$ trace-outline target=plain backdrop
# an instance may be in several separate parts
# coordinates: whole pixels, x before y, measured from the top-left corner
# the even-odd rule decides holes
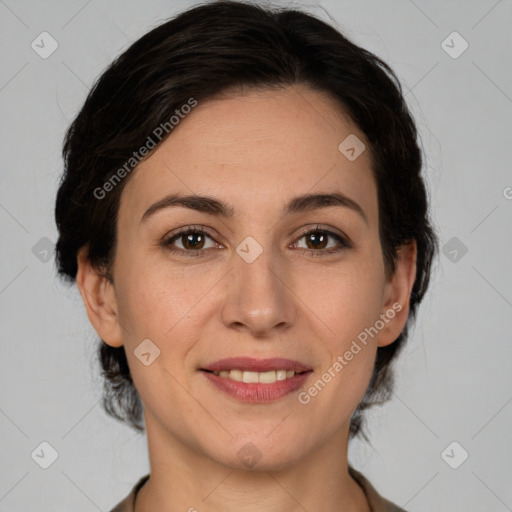
[[[419,128],[426,157],[425,174],[430,192],[434,221],[441,239],[441,251],[435,266],[431,289],[421,308],[416,326],[397,366],[397,383],[392,401],[368,415],[370,444],[355,440],[350,447],[350,463],[365,474],[384,496],[413,512],[512,511],[512,364],[512,277],[510,269],[512,204],[511,140],[512,89],[511,54],[512,1],[328,0],[316,2],[273,2],[302,7],[332,23],[356,43],[384,58],[398,74]],[[77,289],[61,283],[55,274],[53,248],[57,235],[53,217],[54,198],[62,168],[61,147],[65,129],[75,116],[95,78],[120,53],[151,28],[195,3],[188,1],[34,1],[0,0],[1,64],[0,68],[1,150],[0,197],[1,254],[0,279],[1,350],[0,401],[0,512],[109,511],[149,469],[145,437],[107,417],[100,406],[101,382],[95,357],[96,335],[88,321]],[[41,39],[59,47],[45,59],[32,47]],[[53,450],[57,459],[45,470],[36,456],[43,450],[50,458]]]

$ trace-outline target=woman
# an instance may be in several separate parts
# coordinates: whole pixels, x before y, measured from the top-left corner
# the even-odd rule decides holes
[[[60,237],[56,248],[59,273],[77,284],[91,323],[100,337],[99,352],[105,379],[105,410],[138,430],[147,429],[150,470],[112,512],[161,510],[218,511],[392,511],[403,510],[381,497],[365,477],[347,464],[348,439],[362,433],[362,410],[389,397],[392,380],[390,365],[407,339],[407,331],[427,288],[437,241],[429,220],[416,130],[395,75],[382,60],[352,43],[326,23],[297,10],[264,8],[239,2],[221,1],[195,7],[154,29],[133,44],[101,75],[67,133],[64,146],[65,171],[56,202],[56,220]]]

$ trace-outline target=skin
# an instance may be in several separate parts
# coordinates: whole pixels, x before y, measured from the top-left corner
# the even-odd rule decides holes
[[[118,221],[118,241],[110,284],[87,260],[85,249],[80,252],[77,281],[90,321],[101,338],[114,348],[124,345],[134,383],[144,403],[151,476],[136,498],[136,512],[153,510],[242,511],[293,512],[307,510],[366,512],[370,510],[362,489],[347,473],[349,419],[368,386],[377,348],[394,342],[407,322],[409,299],[415,276],[416,247],[414,242],[401,248],[395,274],[387,280],[379,237],[377,191],[371,168],[369,145],[364,135],[327,95],[298,85],[280,90],[250,90],[198,104],[170,135],[130,176],[121,197]],[[313,370],[303,389],[309,388],[348,349],[357,335],[397,303],[403,307],[308,404],[300,404],[294,392],[272,403],[245,404],[213,387],[198,368],[230,356],[283,357],[307,363]],[[238,214],[229,219],[180,207],[165,208],[141,222],[142,213],[167,194],[205,194],[231,204]],[[312,192],[343,193],[361,206],[368,222],[349,207],[333,206],[283,216],[281,210],[291,197]],[[204,257],[173,254],[162,243],[166,236],[192,224],[206,228],[209,236],[192,240],[205,253]],[[348,237],[352,246],[327,255],[307,257],[319,249],[303,233],[318,226]],[[349,161],[337,148],[349,134],[355,134],[368,148],[355,161]],[[134,356],[134,349],[147,338],[160,348],[160,356],[147,367]],[[235,251],[248,235],[254,238],[264,251],[250,264]],[[250,441],[262,456],[250,469],[236,454]],[[192,251],[185,236],[174,241],[175,249]],[[340,242],[331,237],[320,248],[337,248]]]

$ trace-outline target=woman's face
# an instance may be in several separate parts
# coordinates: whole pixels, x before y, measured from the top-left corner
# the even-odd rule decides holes
[[[144,403],[148,434],[172,445],[229,466],[243,468],[256,463],[263,468],[284,467],[333,442],[346,439],[350,417],[367,388],[378,346],[394,342],[406,322],[408,295],[414,272],[403,263],[391,281],[386,280],[380,240],[377,195],[366,138],[328,96],[299,85],[278,91],[265,90],[198,104],[174,129],[172,134],[134,171],[122,193],[117,226],[118,240],[113,269],[114,286],[105,283],[106,304],[111,306],[110,321],[92,321],[104,341],[114,346],[124,344],[133,380]],[[244,368],[266,370],[265,375],[239,372],[217,375],[204,371],[225,358],[251,358],[258,361]],[[236,382],[283,378],[295,362],[300,362],[308,372],[273,384]],[[209,202],[193,200],[172,206],[166,197],[205,196]],[[302,200],[303,195],[337,195],[338,200]],[[227,363],[234,370],[244,369],[241,360]],[[267,362],[266,367],[260,360],[282,358],[293,362]],[[191,227],[197,232],[178,236],[177,232]]]

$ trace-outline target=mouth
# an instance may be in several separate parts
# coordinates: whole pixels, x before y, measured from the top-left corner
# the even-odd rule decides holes
[[[203,369],[202,371],[218,376],[221,378],[229,379],[236,382],[242,382],[248,384],[253,384],[257,383],[266,384],[272,384],[279,381],[284,381],[288,379],[292,379],[296,375],[301,375],[309,372],[313,370],[298,372],[291,370],[281,369],[265,371],[266,372],[246,371],[238,369],[215,371],[207,370]]]
[[[221,359],[209,364],[201,369],[213,372],[229,371],[234,370],[263,373],[271,371],[293,371],[299,373],[312,370],[311,367],[301,362],[285,358],[276,357],[263,359],[258,359],[242,356]]]
[[[274,401],[298,390],[313,371],[310,367],[300,362],[282,358],[276,358],[260,360],[244,357],[224,359],[199,369],[214,387],[236,399],[244,402],[261,403]]]

